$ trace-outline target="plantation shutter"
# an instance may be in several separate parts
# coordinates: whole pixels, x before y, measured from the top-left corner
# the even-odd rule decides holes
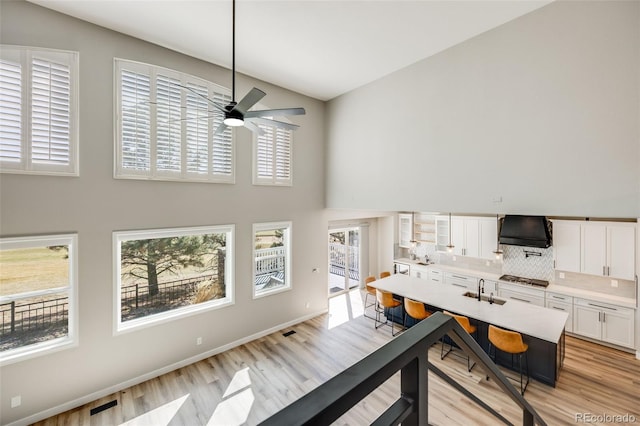
[[[21,139],[22,141],[22,71],[20,63],[16,63],[11,61],[0,60],[0,161],[20,162],[22,158]]]
[[[259,184],[284,185],[291,185],[292,178],[291,171],[291,163],[292,153],[291,149],[292,137],[292,131],[275,126],[259,125],[264,134],[256,136],[254,159],[254,183]]]
[[[275,143],[276,147],[275,152],[275,180],[287,182],[291,180],[291,137],[292,131],[280,128],[276,128]]]
[[[258,179],[271,181],[274,177],[273,172],[273,152],[274,154],[273,145],[273,128],[268,126],[260,125],[259,127],[263,130],[263,134],[257,137],[256,169]]]
[[[121,73],[121,87],[120,91],[121,101],[121,168],[126,169],[145,171],[151,171],[151,113],[150,98],[151,92],[149,76],[123,69]]]
[[[70,160],[70,119],[71,97],[71,85],[70,70],[68,65],[51,62],[37,58],[32,58],[31,101],[31,115],[32,161],[67,166]]]
[[[0,45],[0,172],[33,174],[78,175],[78,122],[77,118],[78,52]]]
[[[209,118],[208,103],[203,97],[199,96],[187,90],[186,97],[186,137],[187,159],[187,172],[203,175],[207,175],[209,171]],[[187,84],[190,89],[205,97],[209,94],[206,87],[193,84]]]
[[[182,133],[181,112],[181,95],[180,80],[162,75],[158,75],[156,82],[157,121],[156,168],[159,172],[166,171],[173,171],[180,172],[181,168],[181,143]]]
[[[213,175],[226,176],[233,177],[233,156],[232,133],[230,128],[227,128],[222,134],[212,134],[212,155],[211,170]],[[226,106],[231,100],[230,96],[224,95],[220,93],[214,92],[211,95],[213,101]],[[216,114],[213,119],[212,132],[214,132],[223,121],[224,117],[220,114]]]
[[[234,149],[231,128],[220,134],[213,134],[225,116],[208,101],[212,100],[222,105],[227,105],[231,97],[224,93],[225,89],[199,78],[168,69],[119,59],[115,59],[115,66],[119,79],[117,83],[117,102],[120,107],[117,120],[120,124],[116,142],[116,178],[199,181],[234,183]]]

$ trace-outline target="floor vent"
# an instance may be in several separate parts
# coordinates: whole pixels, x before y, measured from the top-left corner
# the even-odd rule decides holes
[[[90,416],[92,416],[103,411],[113,407],[117,405],[117,400],[113,400],[111,401],[106,403],[100,406],[94,408],[90,410]]]
[[[285,337],[289,337],[291,335],[296,333],[296,331],[293,330],[283,333],[284,338]]]

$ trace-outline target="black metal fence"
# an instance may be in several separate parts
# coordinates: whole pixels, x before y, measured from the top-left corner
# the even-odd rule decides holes
[[[34,302],[22,303],[14,301],[0,305],[0,314],[1,318],[0,331],[0,336],[20,332],[27,332],[40,329],[45,329],[56,323],[66,323],[68,319],[68,297],[64,296],[53,299],[47,299]]]
[[[39,297],[5,303],[0,305],[0,350],[31,343],[33,339],[40,341],[66,334],[68,329],[68,310],[69,300],[68,296],[58,296],[53,298]],[[168,310],[182,304],[197,292],[198,284],[207,280],[218,281],[218,274],[210,274],[191,278],[164,282],[158,284],[158,294],[150,295],[148,284],[137,284],[123,287],[121,291],[122,314],[124,319],[130,319]]]
[[[146,283],[127,286],[121,288],[121,303],[123,307],[127,306],[132,309],[136,309],[150,304],[157,305],[170,305],[179,299],[193,295],[197,289],[197,285],[201,282],[208,280],[213,280],[217,281],[218,277],[217,274],[212,274],[184,279],[158,283],[158,293],[153,295],[149,292],[149,287]]]

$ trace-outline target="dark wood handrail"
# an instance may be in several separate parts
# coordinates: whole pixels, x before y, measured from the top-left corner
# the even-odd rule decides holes
[[[262,426],[301,425],[327,425],[332,423],[378,387],[398,371],[401,371],[401,396],[373,424],[378,425],[397,424],[401,423],[405,426],[420,426],[428,424],[428,369],[443,378],[457,390],[505,423],[509,423],[506,419],[444,373],[428,363],[428,349],[446,334],[464,351],[473,358],[523,412],[523,425],[529,426],[535,424],[546,426],[546,423],[508,380],[473,338],[450,316],[437,312],[404,332],[393,340],[275,414],[261,423]]]

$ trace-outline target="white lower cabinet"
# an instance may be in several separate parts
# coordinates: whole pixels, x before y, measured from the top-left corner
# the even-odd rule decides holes
[[[445,283],[449,285],[466,289],[472,291],[477,292],[478,278],[464,275],[456,273],[446,272],[445,275]]]
[[[585,299],[575,299],[574,305],[573,326],[573,333],[579,335],[629,348],[634,348],[634,310],[632,309]]]
[[[498,291],[498,295],[502,298],[508,300],[513,300],[521,302],[528,303],[539,306],[545,306],[545,294],[544,290],[539,290],[534,288],[517,285],[512,285],[501,282]]]
[[[568,332],[573,332],[573,297],[562,294],[550,292],[546,292],[546,299],[545,303],[547,308],[562,311],[568,313],[568,318],[564,329]]]
[[[416,268],[412,266],[410,269],[410,276],[422,279],[428,280],[429,278],[429,274],[428,270]]]
[[[429,269],[428,278],[431,281],[442,284],[444,283],[444,274],[441,270],[437,269]]]

